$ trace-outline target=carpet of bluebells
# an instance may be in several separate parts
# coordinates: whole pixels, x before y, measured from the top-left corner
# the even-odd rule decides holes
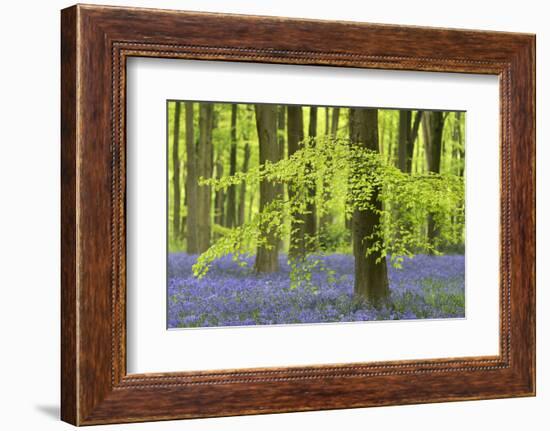
[[[385,305],[374,308],[363,299],[353,297],[353,285],[354,263],[352,256],[343,254],[315,256],[316,267],[311,272],[311,280],[291,287],[290,276],[291,272],[285,256],[280,255],[280,271],[272,274],[257,274],[253,272],[253,257],[246,258],[246,267],[227,256],[214,262],[207,275],[200,279],[193,277],[192,266],[198,257],[181,253],[170,253],[168,264],[168,328],[259,325],[304,323],[347,322],[358,321],[464,317],[464,255],[419,256],[404,261],[401,270],[388,265],[391,297]]]

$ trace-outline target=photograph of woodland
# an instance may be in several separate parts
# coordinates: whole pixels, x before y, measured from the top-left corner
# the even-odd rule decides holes
[[[168,328],[180,328],[367,321],[380,320],[464,318],[465,309],[465,112],[261,104],[212,103],[185,101],[167,101],[167,242]]]

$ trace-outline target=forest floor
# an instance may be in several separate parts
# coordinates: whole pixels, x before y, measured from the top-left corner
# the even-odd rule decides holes
[[[391,296],[387,304],[376,309],[361,299],[353,297],[354,261],[352,255],[338,254],[315,256],[309,261],[316,266],[311,270],[311,279],[291,288],[290,271],[286,256],[280,255],[280,271],[272,274],[254,274],[253,269],[254,257],[245,258],[246,266],[241,266],[230,255],[214,262],[208,273],[200,280],[193,276],[192,267],[198,257],[181,253],[170,253],[168,261],[168,328],[175,328],[310,323],[347,322],[358,321],[464,317],[465,309],[464,282],[465,268],[463,255],[448,255],[436,256],[418,255],[411,259],[405,259],[400,270],[388,265]]]

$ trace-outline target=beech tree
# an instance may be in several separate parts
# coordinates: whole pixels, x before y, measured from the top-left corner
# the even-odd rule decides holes
[[[325,107],[325,142],[336,139],[337,135],[339,116],[339,108],[332,108],[332,116],[330,107]],[[332,214],[329,208],[322,208],[322,211],[319,216],[319,243],[322,248],[326,248],[327,243],[328,229],[333,220]],[[323,181],[323,202],[328,202],[331,198],[330,178],[325,178]]]
[[[181,233],[180,229],[181,203],[181,196],[180,179],[181,175],[180,170],[179,145],[180,126],[181,114],[181,106],[180,102],[175,102],[174,122],[173,135],[172,157],[173,175],[172,179],[173,183],[173,232],[176,237],[179,237]]]
[[[277,139],[277,109],[276,105],[259,104],[255,105],[256,123],[259,145],[259,156],[260,164],[264,164],[267,162],[276,162],[280,160],[280,152]],[[269,225],[263,225],[263,239],[258,246],[255,263],[255,270],[258,272],[275,272],[279,269],[278,262],[278,256],[279,240]],[[265,210],[271,202],[281,198],[281,186],[264,178],[260,183],[260,211]]]
[[[315,202],[316,194],[316,185],[313,181],[308,187],[308,193],[309,197],[306,208],[304,232],[307,236],[307,241],[306,246],[309,251],[317,249],[316,243],[317,231],[317,211]],[[313,105],[310,109],[309,116],[308,137],[312,146],[316,146],[317,130],[317,107]],[[313,165],[309,165],[305,168],[309,170],[313,169]]]
[[[224,189],[220,189],[215,191],[214,208],[214,223],[218,225],[223,226],[225,223],[226,218],[224,213],[225,193]],[[218,157],[215,166],[216,175],[216,179],[219,180],[223,177],[223,163],[221,157]]]
[[[231,143],[230,152],[230,162],[229,175],[234,176],[236,172],[237,158],[237,117],[238,111],[237,104],[232,104],[231,109],[231,115],[230,138]],[[233,185],[228,187],[227,195],[226,226],[229,227],[233,227],[237,225],[237,213],[236,190],[236,186]]]
[[[302,210],[294,209],[291,219],[291,223],[289,249],[289,256],[293,259],[305,257],[307,251],[306,242],[306,232],[305,228],[306,222],[306,218]],[[304,139],[304,133],[303,114],[301,106],[289,106],[287,108],[287,134],[288,156],[290,157],[300,149],[300,144]],[[289,185],[288,190],[289,198],[293,198],[297,192],[293,187]]]
[[[440,173],[443,131],[445,119],[444,115],[442,111],[432,111],[424,113],[423,117],[423,127],[425,146],[426,159],[428,172],[438,174]],[[431,243],[435,245],[440,242],[438,238],[438,234],[433,215],[431,213],[428,217],[428,238]]]
[[[242,225],[245,221],[246,194],[246,183],[244,182],[239,185],[239,197],[238,220],[238,226]],[[246,174],[248,171],[250,156],[250,145],[247,141],[244,148],[244,154],[241,171],[242,173]]]
[[[186,159],[187,252],[200,255],[192,269],[195,276],[203,277],[214,260],[227,255],[246,266],[251,257],[256,273],[278,272],[280,259],[287,259],[290,269],[290,288],[305,287],[315,292],[318,271],[331,273],[324,265],[324,254],[348,254],[354,258],[354,295],[377,306],[385,304],[389,296],[388,265],[399,266],[404,258],[420,253],[440,252],[426,234],[427,220],[431,219],[439,243],[453,246],[463,244],[464,210],[464,181],[456,173],[459,155],[455,142],[461,131],[452,122],[443,134],[444,116],[432,118],[431,113],[411,113],[410,121],[404,116],[409,129],[408,143],[422,125],[425,137],[414,148],[411,165],[403,171],[398,163],[400,113],[395,111],[360,108],[347,109],[265,105],[235,108],[231,105],[199,104],[198,113],[193,111],[193,103],[185,103]],[[230,227],[220,219],[224,192],[228,196],[230,189],[235,191],[235,221]],[[307,221],[317,211],[320,227],[307,232]],[[232,146],[226,158],[223,148],[228,142]],[[390,160],[390,145],[393,137],[395,150]],[[325,222],[330,228],[328,236],[323,238]],[[218,226],[212,239],[212,219]],[[216,150],[216,165],[213,173],[214,143]],[[310,117],[305,131],[304,113]],[[385,134],[384,143],[378,138],[381,133]],[[226,198],[225,215],[230,208]],[[351,227],[344,227],[348,219]],[[171,180],[168,187],[175,188]]]
[[[412,110],[399,110],[399,123],[398,162],[398,166],[402,172],[411,173],[412,169],[412,162],[414,151],[414,147],[418,134],[418,132],[422,116],[422,111],[418,111],[414,117],[414,122],[412,122]]]
[[[186,220],[187,228],[187,254],[196,254],[201,252],[199,245],[199,228],[198,215],[197,211],[199,198],[199,187],[198,182],[199,176],[197,156],[197,150],[195,141],[194,126],[194,104],[191,102],[185,102],[186,154],[186,169],[187,173],[186,178],[186,199],[188,211]]]
[[[211,103],[201,103],[199,113],[199,144],[196,151],[197,159],[197,170],[199,178],[208,179],[212,178],[213,164],[213,156],[212,133],[214,117],[214,105]],[[211,186],[206,184],[199,187],[198,192],[198,198],[196,210],[197,214],[198,233],[198,250],[200,254],[205,251],[210,247],[211,233]]]
[[[378,185],[372,188],[370,200],[364,208],[353,208],[352,231],[353,251],[355,262],[354,293],[359,296],[363,296],[376,303],[389,296],[389,287],[387,270],[386,257],[370,253],[369,250],[373,245],[384,241],[379,228],[381,224],[380,213],[382,209],[382,203],[379,199],[380,189]],[[361,147],[378,153],[378,109],[351,108],[350,113],[350,142],[352,146]],[[352,170],[351,175],[351,189],[363,187],[360,183],[354,180],[361,174]]]

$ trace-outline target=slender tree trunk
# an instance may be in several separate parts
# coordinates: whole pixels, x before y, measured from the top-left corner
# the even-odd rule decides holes
[[[412,164],[414,152],[415,141],[417,137],[422,113],[422,111],[418,111],[414,117],[414,122],[412,119],[412,111],[408,110],[399,110],[399,117],[398,140],[398,167],[403,173],[412,174]],[[392,212],[397,219],[403,219],[403,208],[392,208]],[[401,232],[397,232],[397,237],[402,238]],[[405,225],[410,228],[410,224]]]
[[[230,157],[230,170],[229,175],[233,177],[236,173],[237,157],[237,104],[232,104],[230,138],[231,142]],[[236,190],[236,185],[230,185],[227,192],[227,205],[225,225],[228,227],[233,227],[237,225],[237,213]]]
[[[246,193],[246,182],[244,181],[240,184],[239,193],[239,202],[238,221],[238,225],[242,225],[245,221],[245,209],[246,203],[245,205]],[[250,156],[250,146],[247,141],[244,148],[244,157],[241,172],[246,173],[248,172],[248,168]]]
[[[424,114],[425,121],[423,126],[424,128],[426,147],[426,156],[428,171],[435,173],[440,173],[441,152],[444,121],[443,112],[439,111],[431,111]]]
[[[352,109],[348,109],[348,131],[350,139],[354,135],[353,128],[353,120],[354,110]],[[345,228],[351,230],[352,230],[352,226],[353,212],[350,216],[349,211],[346,211],[345,215],[344,224]],[[346,209],[350,208],[352,204],[350,201],[346,201]],[[353,240],[353,236],[352,234],[352,238]]]
[[[186,229],[187,217],[186,213],[185,213],[181,215],[181,219],[179,237],[184,240],[186,233]],[[183,202],[184,209],[188,207],[187,202],[187,196],[185,192]],[[186,177],[183,178],[184,186],[185,188],[186,181]]]
[[[440,173],[441,155],[443,131],[444,123],[445,119],[442,111],[430,111],[423,114],[423,125],[427,167],[428,171],[434,173]],[[428,220],[428,238],[431,244],[437,245],[437,240],[438,234],[434,219],[432,215],[429,215]]]
[[[304,138],[303,114],[301,106],[287,106],[287,129],[288,157],[290,157],[299,150],[301,143]],[[305,218],[303,214],[295,213],[292,217],[290,238],[289,247],[289,255],[291,259],[300,259],[304,258],[307,250],[305,240]],[[290,184],[288,191],[289,198],[292,199],[296,196],[296,190]]]
[[[215,191],[214,206],[215,209],[214,214],[214,223],[221,226],[225,226],[224,202],[225,204],[225,194],[223,189]],[[216,171],[216,179],[220,180],[223,176],[223,165],[222,161],[219,156],[215,165]]]
[[[331,137],[336,138],[338,130],[339,124],[340,112],[340,108],[336,107],[332,109],[331,129]]]
[[[285,141],[286,107],[283,105],[279,105],[277,109],[277,138],[279,153],[279,160],[283,160],[285,157]],[[277,192],[280,196],[284,197],[285,191],[284,184],[280,182],[277,186]],[[284,241],[282,237],[279,240],[279,249],[282,249],[284,246]]]
[[[258,135],[260,150],[260,165],[268,161],[273,162],[277,162],[280,157],[280,152],[277,137],[277,109],[275,105],[255,105],[257,131]],[[266,238],[266,244],[258,247],[255,264],[255,271],[265,273],[276,272],[278,269],[278,249],[279,241],[273,231],[262,232]],[[280,185],[264,180],[260,184],[260,212],[273,201],[281,198]]]
[[[457,160],[459,161],[458,165],[458,175],[462,177],[464,176],[465,162],[465,153],[464,148],[463,135],[461,127],[463,113],[459,111],[455,113],[455,130],[457,145]]]
[[[410,174],[412,173],[412,165],[416,140],[417,140],[419,128],[421,121],[422,116],[424,111],[417,111],[416,115],[415,115],[412,127],[410,130],[408,138],[407,151],[406,168],[406,172]]]
[[[403,172],[407,172],[407,156],[408,150],[410,130],[411,124],[411,110],[399,110],[399,126],[398,149],[398,165],[399,169]]]
[[[180,178],[180,169],[179,146],[180,121],[181,115],[181,106],[180,102],[175,102],[174,124],[173,135],[172,155],[173,173],[173,225],[172,234],[174,238],[179,238],[180,230],[181,199]]]
[[[385,256],[381,257],[375,253],[367,254],[367,251],[374,243],[384,241],[380,236],[380,216],[377,211],[382,210],[382,203],[378,198],[380,190],[375,188],[370,198],[370,204],[376,209],[354,209],[352,227],[353,248],[355,263],[354,295],[363,296],[376,305],[389,296],[389,287],[386,260]],[[350,140],[353,145],[360,146],[378,152],[378,109],[358,109],[352,108],[350,112]]]
[[[199,113],[199,145],[197,151],[198,176],[207,179],[212,178],[213,164],[213,153],[212,136],[214,109],[213,103],[201,103]],[[211,231],[211,186],[203,185],[199,187],[199,196],[197,208],[198,224],[198,232],[199,244],[198,243],[199,254],[205,251],[210,247]]]
[[[187,210],[186,228],[187,234],[187,254],[196,254],[200,252],[199,241],[198,203],[199,199],[198,173],[197,152],[197,148],[194,135],[194,104],[191,102],[185,102],[185,109],[186,146],[187,159],[186,166],[186,188]]]
[[[279,148],[279,156],[281,160],[285,158],[285,128],[286,110],[285,106],[278,106],[277,115],[277,140]]]
[[[305,219],[306,246],[308,251],[314,251],[317,247],[316,241],[317,235],[317,210],[315,202],[316,194],[316,185],[312,184],[308,189],[307,213]],[[316,145],[317,131],[317,114],[318,110],[317,107],[312,106],[310,109],[308,134],[310,141],[310,145],[314,146]],[[309,163],[306,169],[310,172],[314,169]]]
[[[339,108],[332,108],[332,118],[331,115],[330,108],[326,107],[325,110],[325,134],[327,141],[331,139],[335,139],[338,127]],[[319,230],[320,244],[322,248],[326,248],[327,242],[327,232],[329,226],[333,221],[331,212],[326,207],[319,219]],[[329,201],[331,197],[330,188],[331,174],[330,176],[323,181],[323,202],[325,203]]]
[[[255,193],[249,193],[248,215],[248,220],[251,220],[252,218],[253,211],[255,199]]]
[[[385,157],[385,143],[386,121],[386,116],[384,115],[380,115],[379,118],[379,153],[382,159],[386,158]]]
[[[393,124],[391,124],[390,131],[389,130],[388,148],[386,162],[389,164],[393,164],[393,150],[394,152],[393,144],[394,138],[392,130],[393,126]]]
[[[412,171],[412,160],[413,158],[415,141],[417,137],[421,118],[422,116],[422,111],[418,111],[415,116],[413,123],[412,116],[412,111],[408,110],[399,110],[399,127],[398,150],[398,166],[401,171],[410,174]]]

